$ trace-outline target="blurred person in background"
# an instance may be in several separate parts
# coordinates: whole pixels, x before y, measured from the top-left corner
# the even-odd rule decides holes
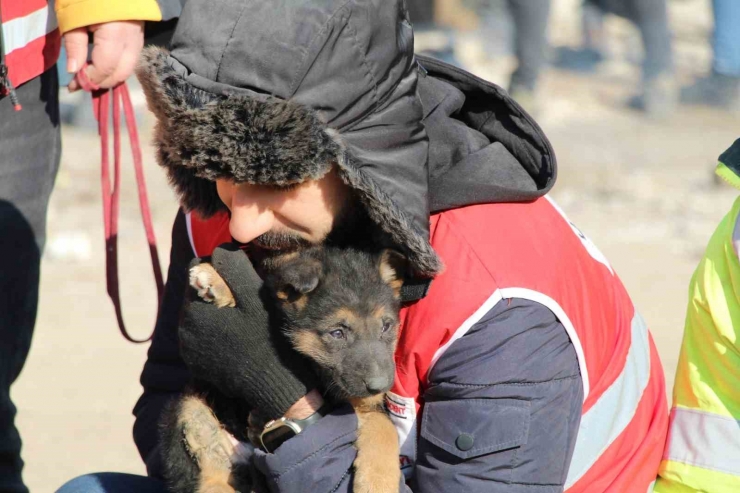
[[[568,48],[559,50],[555,64],[561,68],[587,72],[595,70],[597,64],[604,60],[605,38],[603,30],[603,18],[606,13],[614,14],[634,22],[640,32],[645,52],[640,92],[628,100],[628,105],[656,117],[669,116],[675,108],[678,97],[678,92],[673,73],[673,58],[671,36],[668,20],[666,0],[586,0],[583,6],[584,46],[575,50]],[[466,4],[481,15],[486,30],[491,31],[501,27],[500,17],[506,13],[503,8],[508,9],[513,23],[514,50],[518,64],[510,79],[509,90],[511,96],[532,113],[537,113],[539,106],[537,87],[539,77],[547,61],[548,42],[547,29],[551,8],[551,0],[467,0]]]
[[[455,31],[449,27],[441,25],[435,18],[435,13],[438,3],[434,0],[407,0],[406,4],[415,34],[415,47],[416,53],[432,57],[457,66],[461,66],[454,53],[455,43]]]
[[[540,103],[537,88],[540,75],[547,62],[548,40],[548,25],[551,8],[551,0],[465,0],[465,5],[478,13],[481,19],[482,34],[488,55],[500,49],[497,45],[508,46],[508,39],[501,39],[501,35],[510,36],[513,42],[513,50],[517,60],[517,67],[510,77],[508,88],[510,95],[529,112],[536,116],[540,108]],[[514,29],[508,28],[510,23]]]
[[[547,31],[549,16],[551,8],[551,0],[508,0],[508,5],[515,25],[514,40],[514,49],[518,64],[517,68],[512,74],[509,85],[509,94],[527,109],[536,113],[538,109],[536,94],[536,87],[539,76],[547,60],[547,50],[548,44]]]
[[[595,70],[597,64],[605,58],[606,40],[603,27],[603,14],[613,14],[631,21],[639,29],[644,49],[644,57],[642,65],[642,79],[640,92],[629,100],[628,105],[655,117],[666,117],[671,115],[675,109],[678,99],[678,90],[674,75],[673,52],[666,0],[585,0],[583,14],[584,46],[577,50],[567,49],[561,50],[555,63],[557,67],[587,72]]]
[[[740,491],[740,394],[738,390],[740,386],[740,198],[738,198],[713,235],[690,283],[689,302],[681,351],[675,380],[669,434],[655,489],[655,493],[691,493],[696,492],[727,493]],[[717,174],[735,188],[740,189],[740,139],[732,147],[720,156]]]
[[[63,42],[67,52],[66,72],[77,73],[88,59],[89,36],[94,43],[86,73],[92,82],[104,88],[113,87],[128,78],[132,72],[144,43],[144,21],[158,21],[178,16],[180,8],[179,0],[55,0],[0,0],[0,493],[27,493],[22,480],[21,438],[14,424],[16,409],[10,398],[10,387],[19,375],[29,351],[37,310],[41,255],[44,247],[47,206],[59,164],[61,150],[58,97],[58,76],[55,66]],[[79,90],[77,83],[72,81],[69,86],[70,91]]]
[[[707,76],[696,80],[692,85],[682,88],[680,96],[683,103],[690,104],[698,104],[712,106],[740,113],[740,0],[713,0],[714,32],[712,39],[713,60],[711,73]]]

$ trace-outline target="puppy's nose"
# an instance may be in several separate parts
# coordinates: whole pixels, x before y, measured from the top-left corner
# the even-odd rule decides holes
[[[370,377],[365,382],[367,390],[373,394],[377,394],[385,391],[390,388],[390,383],[388,378],[384,377]]]

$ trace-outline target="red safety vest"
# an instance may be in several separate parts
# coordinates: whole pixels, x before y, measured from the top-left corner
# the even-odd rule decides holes
[[[23,83],[43,73],[55,64],[59,56],[61,44],[61,39],[53,7],[45,0],[0,0],[0,27],[2,31],[3,41],[2,45],[6,58],[5,62],[8,68],[8,75],[14,87],[18,87]],[[7,94],[7,88],[2,87],[0,94]]]
[[[445,351],[502,299],[520,298],[535,301],[548,307],[566,328],[577,353],[584,389],[584,402],[579,432],[565,488],[569,492],[599,493],[650,492],[661,460],[667,431],[668,419],[663,370],[651,336],[612,267],[591,241],[576,228],[548,198],[532,202],[474,205],[433,215],[430,219],[431,243],[444,262],[447,269],[433,281],[426,298],[402,310],[395,383],[387,399],[388,408],[399,433],[402,469],[407,476],[412,475],[416,458],[416,444],[428,374]],[[227,215],[223,214],[204,222],[191,213],[186,220],[195,255],[208,256],[217,245],[230,240]]]

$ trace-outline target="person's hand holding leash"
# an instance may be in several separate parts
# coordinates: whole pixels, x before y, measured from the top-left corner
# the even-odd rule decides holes
[[[317,380],[307,361],[293,349],[276,327],[271,327],[270,315],[263,304],[260,292],[263,284],[245,253],[232,244],[215,248],[210,262],[231,289],[237,306],[220,308],[201,299],[193,292],[186,302],[179,330],[181,354],[194,377],[214,385],[228,395],[243,399],[257,410],[263,418],[274,419],[282,416],[312,390],[316,388]],[[197,258],[191,266],[198,264]]]
[[[87,60],[89,39],[87,35],[92,34],[93,40],[93,46],[90,63],[86,69],[88,77],[92,83],[102,88],[111,88],[125,81],[133,72],[144,44],[144,21],[121,21],[92,25],[71,30],[64,34],[64,45],[67,52],[67,72],[75,73],[82,68]],[[70,93],[80,89],[78,83],[74,78],[68,86]]]

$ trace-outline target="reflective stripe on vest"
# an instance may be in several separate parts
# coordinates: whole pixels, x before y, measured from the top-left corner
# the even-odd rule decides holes
[[[39,38],[43,37],[57,29],[57,19],[52,7],[47,5],[26,15],[2,23],[3,43],[5,54],[8,55],[14,51],[22,48]]]
[[[669,435],[655,490],[659,493],[682,493],[688,491],[708,491],[714,493],[734,493],[740,491],[740,359],[740,341],[737,336],[740,325],[740,266],[737,249],[740,239],[740,197],[730,211],[718,225],[691,280],[685,328],[674,388],[674,408],[671,413]]]
[[[647,326],[639,313],[635,312],[631,325],[631,345],[621,374],[599,398],[595,404],[582,416],[574,452],[565,485],[566,490],[575,484],[599,459],[605,450],[617,440],[633,419],[651,375],[650,352]],[[561,306],[552,299],[541,293],[521,288],[506,288],[497,290],[454,334],[447,343],[436,352],[433,358],[429,373],[439,359],[454,342],[463,336],[501,300],[513,298],[525,299],[542,304],[552,311],[559,319],[568,333],[575,348],[581,368],[585,368],[582,347],[576,331]],[[584,378],[584,400],[588,394],[587,380]],[[652,491],[652,483],[647,491]]]
[[[731,418],[693,409],[681,408],[673,408],[671,415],[671,424],[668,444],[664,455],[664,459],[740,476],[740,421]]]
[[[8,75],[13,86],[17,87],[37,76],[54,66],[59,56],[61,45],[61,38],[57,25],[57,20],[54,10],[53,1],[39,0],[24,0],[18,1],[4,2],[2,12],[3,19],[0,25],[3,42],[3,48],[6,56],[5,63],[8,68]],[[0,97],[8,91],[4,88],[0,88]]]
[[[634,416],[650,377],[650,352],[647,327],[639,313],[635,312],[631,325],[631,343],[626,362],[621,374],[601,396],[597,402],[582,416],[573,457],[567,477],[565,487],[567,489],[577,482],[598,460],[602,454],[623,432]]]

